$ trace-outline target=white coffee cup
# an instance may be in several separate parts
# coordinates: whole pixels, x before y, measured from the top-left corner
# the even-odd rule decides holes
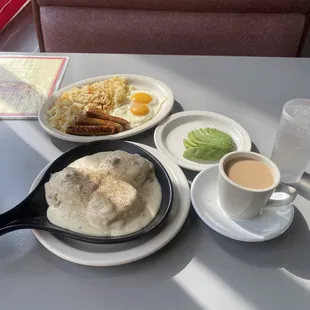
[[[249,152],[242,152],[236,151],[226,155],[220,160],[219,165],[218,194],[220,203],[223,209],[226,213],[229,216],[236,219],[248,219],[256,217],[266,207],[277,207],[286,205],[292,202],[297,197],[297,191],[293,188],[286,185],[280,184],[280,172],[277,166],[271,160],[264,156],[257,153]],[[229,161],[238,158],[245,158],[257,160],[264,163],[270,170],[274,179],[274,183],[270,187],[263,189],[251,189],[240,185],[231,180],[227,175],[224,168]],[[273,193],[279,193],[279,195],[272,195],[279,197],[270,198]]]

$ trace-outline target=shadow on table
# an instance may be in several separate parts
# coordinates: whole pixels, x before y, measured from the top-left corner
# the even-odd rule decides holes
[[[82,143],[71,142],[62,140],[54,137],[50,136],[51,143],[59,150],[63,152],[66,152],[73,148],[82,144]]]
[[[124,265],[118,266],[101,268],[82,266],[67,262],[51,254],[42,248],[40,251],[40,256],[45,260],[64,272],[70,277],[79,278],[84,278],[93,277],[91,278],[103,277],[111,281],[116,280],[120,277],[126,277],[123,281],[129,281],[131,283],[156,283],[160,281],[171,279],[185,268],[195,255],[197,245],[194,241],[197,230],[195,229],[198,218],[193,210],[191,209],[189,217],[181,230],[173,240],[162,249],[150,256],[139,261]]]
[[[49,162],[40,154],[20,137],[6,122],[0,120],[1,170],[2,176],[0,190],[1,203],[0,204],[0,214],[14,207],[28,195],[31,185],[38,174],[44,166]],[[20,230],[0,237],[0,270],[8,262],[19,260],[33,250],[35,243],[31,232],[26,230]]]
[[[196,252],[194,238],[195,240],[197,232],[195,228],[197,220],[196,213],[192,212],[184,226],[175,239],[158,252],[142,260],[126,265],[111,267],[89,267],[78,265],[65,261],[49,252],[44,247],[38,243],[27,253],[17,260],[11,261],[5,264],[0,263],[0,273],[2,279],[8,278],[24,279],[30,277],[39,281],[50,294],[58,296],[53,305],[61,308],[64,302],[68,303],[67,296],[76,296],[76,291],[87,291],[87,299],[101,301],[109,305],[109,310],[128,309],[146,309],[150,310],[165,309],[186,309],[197,310],[208,309],[205,307],[201,307],[199,303],[172,279],[176,275],[182,271],[189,263]],[[23,294],[27,294],[28,286],[23,286]],[[59,294],[59,289],[63,291],[65,287],[66,294]],[[11,285],[0,281],[0,285]],[[82,302],[78,296],[75,300]]]
[[[210,232],[213,238],[225,251],[250,265],[255,265],[259,267],[270,268],[284,268],[288,271],[297,276],[306,279],[310,279],[310,234],[308,224],[299,210],[295,206],[295,212],[294,219],[290,227],[284,234],[273,240],[261,243],[248,243],[231,240],[223,237],[215,232]]]
[[[259,309],[273,310],[284,309],[307,309],[310,303],[310,298],[309,293],[294,276],[308,280],[310,279],[310,237],[309,228],[305,219],[298,209],[295,208],[295,214],[293,222],[290,228],[281,236],[276,239],[267,242],[259,243],[251,243],[241,242],[229,239],[220,235],[208,228],[209,235],[214,241],[213,247],[207,251],[201,246],[196,254],[198,260],[215,273],[239,295],[243,296],[247,300],[255,305]]]
[[[13,207],[27,196],[31,185],[34,180],[43,167],[47,165],[48,161],[31,146],[20,137],[15,131],[11,129],[9,125],[0,120],[0,134],[1,156],[0,154],[1,162],[1,174],[3,178],[3,183],[1,183],[0,190],[1,203],[0,208],[0,213],[8,209]]]
[[[196,252],[196,245],[195,240],[198,233],[197,224],[198,218],[192,209],[184,226],[175,238],[160,251],[142,260],[126,265],[102,268],[77,265],[64,260],[51,253],[36,241],[30,231],[21,231],[22,233],[26,232],[27,243],[31,243],[31,246],[25,246],[23,239],[15,244],[11,234],[0,238],[0,254],[5,249],[4,244],[13,245],[15,249],[8,248],[7,259],[0,259],[0,272],[1,276],[0,289],[19,291],[19,283],[13,281],[3,282],[7,279],[36,279],[41,285],[37,288],[38,294],[43,289],[58,297],[54,302],[53,307],[61,308],[64,302],[68,303],[67,296],[76,296],[76,291],[87,291],[87,298],[103,302],[109,305],[109,310],[128,309],[147,309],[151,310],[164,309],[186,309],[197,310],[208,309],[205,307],[201,307],[199,303],[172,279],[178,274],[189,264]],[[19,293],[21,296],[31,294],[33,286],[24,285]],[[59,290],[63,291],[65,287],[66,295],[59,294]],[[33,299],[26,301],[26,306],[30,305]],[[84,303],[78,296],[75,300]],[[14,254],[14,258],[9,256]],[[20,248],[28,248],[23,250]]]
[[[254,143],[255,142],[251,142],[251,151],[257,153],[261,154],[260,153],[260,152],[258,148]]]
[[[176,100],[174,100],[174,104],[171,112],[170,115],[184,111],[184,109],[180,103]]]

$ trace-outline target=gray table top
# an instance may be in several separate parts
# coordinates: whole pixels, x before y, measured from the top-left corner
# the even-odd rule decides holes
[[[294,221],[286,233],[272,241],[259,244],[242,243],[225,238],[209,229],[192,211],[184,227],[176,238],[158,253],[135,263],[118,267],[100,268],[84,267],[67,262],[53,255],[40,245],[30,231],[20,231],[8,234],[0,238],[0,284],[1,310],[20,309],[99,309],[120,310],[159,309],[210,310],[223,309],[250,310],[310,309],[310,235],[309,231],[310,217],[309,202],[299,196],[295,202],[296,210]],[[222,113],[241,123],[248,131],[256,147],[265,155],[270,155],[283,104],[289,99],[299,97],[310,98],[310,59],[245,58],[223,57],[155,56],[123,55],[90,55],[72,54],[62,83],[62,87],[76,81],[95,76],[117,73],[134,73],[148,75],[161,80],[169,85],[173,91],[177,102],[174,111],[200,109]],[[74,144],[52,138],[42,131],[37,121],[0,121],[0,180],[1,212],[7,210],[26,196],[35,177],[45,165]],[[131,139],[153,146],[153,130]],[[185,172],[189,180],[195,177],[195,173]]]

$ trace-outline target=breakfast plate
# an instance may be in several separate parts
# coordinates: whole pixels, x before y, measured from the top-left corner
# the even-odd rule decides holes
[[[191,187],[191,198],[194,209],[203,222],[218,233],[235,240],[247,242],[262,242],[276,238],[287,230],[291,224],[294,216],[294,206],[291,204],[279,207],[264,208],[262,213],[256,217],[248,220],[236,220],[231,218],[223,211],[218,198],[217,183],[219,170],[217,166],[215,166],[199,173],[194,180]]]
[[[58,91],[49,98],[40,108],[38,116],[39,123],[46,132],[55,137],[67,141],[84,143],[101,140],[112,140],[121,139],[132,136],[145,131],[156,125],[168,116],[173,106],[174,100],[172,91],[167,85],[160,81],[147,76],[128,74],[118,74],[116,75],[108,75],[86,79],[70,85]],[[129,85],[135,88],[135,92],[139,91],[151,94],[158,101],[156,101],[159,105],[156,111],[158,110],[157,114],[151,114],[152,106],[147,109],[150,116],[147,121],[136,127],[113,134],[103,135],[93,135],[89,136],[69,134],[58,129],[50,123],[48,113],[49,111],[61,97],[64,93],[69,91],[73,88],[77,88],[94,83],[114,78],[116,76],[121,77],[126,79]],[[123,109],[118,109],[118,112],[115,116],[122,118],[124,114],[126,119],[129,120],[134,115],[126,115],[129,113],[125,105]],[[139,105],[143,107],[147,105]],[[141,114],[139,110],[137,114]],[[132,121],[135,122],[135,117]],[[148,104],[151,105],[155,102]]]
[[[224,132],[231,136],[234,141],[236,146],[236,150],[241,151],[251,151],[251,140],[249,135],[243,127],[235,121],[225,116],[216,113],[205,111],[193,110],[176,113],[170,116],[159,124],[156,129],[154,135],[154,140],[157,148],[180,166],[187,169],[195,171],[200,171],[213,166],[219,162],[215,161],[193,160],[184,159],[183,154],[185,147],[183,144],[183,139],[193,130],[201,128],[215,128]]]
[[[115,244],[105,244],[101,245],[84,243],[67,238],[60,238],[50,233],[37,230],[32,231],[40,243],[52,253],[66,260],[79,264],[93,266],[109,266],[125,264],[144,258],[154,253],[163,247],[176,236],[183,225],[187,217],[190,206],[190,197],[189,186],[186,178],[181,169],[167,157],[154,148],[142,144],[134,143],[149,152],[159,160],[166,170],[171,180],[173,188],[173,203],[169,214],[162,224],[161,229],[149,235],[125,243]],[[39,174],[32,185],[30,191],[32,191],[39,182],[48,166],[47,166]]]

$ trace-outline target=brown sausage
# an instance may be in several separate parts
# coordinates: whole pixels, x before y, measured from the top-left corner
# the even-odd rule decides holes
[[[82,116],[76,120],[75,125],[92,125],[110,127],[114,127],[116,132],[120,132],[123,131],[123,127],[121,124],[114,122],[106,120],[99,119],[97,118],[93,118],[85,116]]]
[[[66,133],[76,135],[86,136],[90,136],[109,135],[115,133],[115,127],[106,126],[100,125],[102,126],[90,125],[73,125],[75,126],[70,126],[66,129]]]
[[[105,120],[112,121],[117,123],[123,126],[124,131],[125,130],[130,128],[130,123],[126,120],[118,117],[112,116],[101,111],[97,109],[89,109],[86,113],[87,116],[90,117]]]

